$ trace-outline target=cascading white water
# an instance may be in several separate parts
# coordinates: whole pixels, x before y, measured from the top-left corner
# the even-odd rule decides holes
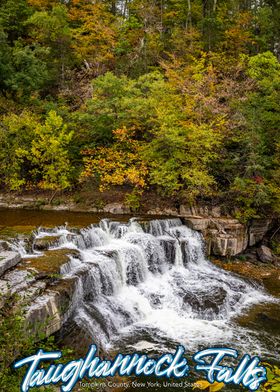
[[[235,317],[245,312],[253,305],[259,303],[272,302],[273,298],[266,294],[263,289],[215,266],[205,258],[203,241],[200,234],[183,225],[179,219],[156,220],[142,223],[132,219],[127,224],[103,220],[99,224],[75,233],[63,228],[53,230],[53,234],[60,234],[59,248],[77,248],[80,252],[80,260],[74,258],[67,264],[63,266],[61,272],[67,276],[78,275],[81,280],[72,316],[75,323],[90,334],[93,340],[105,350],[116,350],[151,349],[155,351],[166,351],[181,342],[191,353],[202,347],[226,345],[251,353],[268,355],[271,357],[279,355],[279,342],[267,334],[264,344],[256,332],[239,326],[235,321]],[[41,237],[46,234],[41,230],[36,234]],[[87,274],[80,274],[83,269]]]

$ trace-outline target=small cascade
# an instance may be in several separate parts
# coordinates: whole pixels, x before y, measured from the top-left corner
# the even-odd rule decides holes
[[[168,342],[172,345],[182,343],[192,352],[204,345],[210,346],[231,345],[245,351],[259,353],[268,351],[267,346],[259,341],[258,334],[235,323],[236,317],[245,312],[254,305],[274,301],[261,288],[215,266],[207,260],[204,254],[204,243],[201,235],[182,224],[181,219],[169,219],[142,221],[134,218],[127,223],[121,223],[105,219],[96,225],[80,230],[72,231],[66,226],[47,231],[42,228],[35,233],[35,238],[47,236],[58,236],[59,240],[52,249],[69,248],[78,250],[80,255],[79,259],[72,257],[69,262],[61,267],[61,272],[65,278],[78,277],[79,281],[73,301],[71,319],[82,329],[86,331],[103,350],[123,350],[144,345],[155,346],[157,350],[168,351]],[[274,341],[271,346],[279,350],[280,342]],[[269,335],[265,338],[269,345]]]
[[[27,249],[26,243],[25,241],[21,239],[17,239],[10,243],[9,244],[10,248],[15,251],[19,253],[21,257],[22,258],[26,257],[28,253],[26,247]]]

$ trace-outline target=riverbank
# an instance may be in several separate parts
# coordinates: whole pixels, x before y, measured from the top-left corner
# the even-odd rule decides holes
[[[246,257],[241,260],[237,258],[234,258],[226,261],[219,259],[211,258],[211,260],[214,264],[223,269],[237,274],[242,277],[251,280],[253,280],[263,285],[270,294],[275,296],[280,297],[280,264],[275,265],[271,264],[264,264],[256,259],[246,259]]]
[[[11,226],[10,222],[14,221],[14,226],[21,226],[21,221],[32,220],[37,227],[48,222],[55,225],[80,221],[83,226],[95,222],[96,217],[100,219],[111,216],[115,219],[128,219],[133,216],[142,217],[180,217],[189,227],[202,233],[206,242],[207,254],[225,257],[235,256],[243,252],[248,248],[261,243],[269,231],[273,230],[277,217],[270,216],[254,219],[244,223],[234,217],[234,210],[230,212],[223,203],[199,203],[195,205],[181,204],[176,205],[175,201],[164,199],[152,193],[143,194],[141,205],[136,208],[128,204],[126,197],[127,194],[122,187],[118,192],[106,192],[84,191],[74,194],[68,193],[54,197],[49,193],[26,193],[22,194],[8,193],[0,193],[0,207],[2,211],[0,225],[4,229]],[[72,219],[74,213],[78,215],[78,219]],[[57,220],[56,216],[62,219]]]
[[[108,191],[102,192],[92,189],[88,190],[84,189],[74,192],[53,193],[51,192],[29,192],[27,191],[22,193],[4,192],[0,193],[0,207],[13,209],[17,208],[46,210],[83,212],[122,214],[129,214],[136,213],[156,215],[178,215],[180,212],[180,207],[171,199],[161,197],[152,192],[147,192],[143,194],[141,198],[129,198],[130,193],[121,186],[113,191]]]

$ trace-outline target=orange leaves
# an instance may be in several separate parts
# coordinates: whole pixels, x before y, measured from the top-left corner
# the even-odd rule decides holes
[[[252,14],[249,12],[240,12],[236,17],[234,25],[227,29],[224,34],[225,36],[225,41],[224,43],[225,49],[234,54],[234,53],[238,54],[244,52],[248,46],[254,43],[254,42],[251,30],[252,26]]]
[[[125,140],[129,141],[133,141],[130,139],[134,136],[135,130],[134,132],[134,128],[127,129],[126,127],[122,127],[124,128],[117,129],[113,131],[113,135],[114,134],[116,139],[120,141],[125,141]]]
[[[102,4],[98,3],[91,3],[84,1],[73,1],[70,6],[68,16],[72,23],[73,27],[72,31],[73,37],[72,45],[80,61],[86,61],[89,68],[95,68],[101,64],[113,60],[113,53],[116,43],[116,33],[114,28],[112,15],[108,12]]]

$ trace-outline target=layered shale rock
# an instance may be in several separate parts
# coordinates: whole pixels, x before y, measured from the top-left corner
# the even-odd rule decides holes
[[[238,220],[226,215],[222,215],[223,211],[218,207],[189,207],[181,206],[180,211],[185,223],[194,230],[200,231],[203,235],[206,242],[207,255],[228,256],[234,256],[243,252],[247,247],[255,245],[262,241],[262,240],[270,228],[271,223],[271,219],[256,219],[248,224],[244,224],[239,221]]]

